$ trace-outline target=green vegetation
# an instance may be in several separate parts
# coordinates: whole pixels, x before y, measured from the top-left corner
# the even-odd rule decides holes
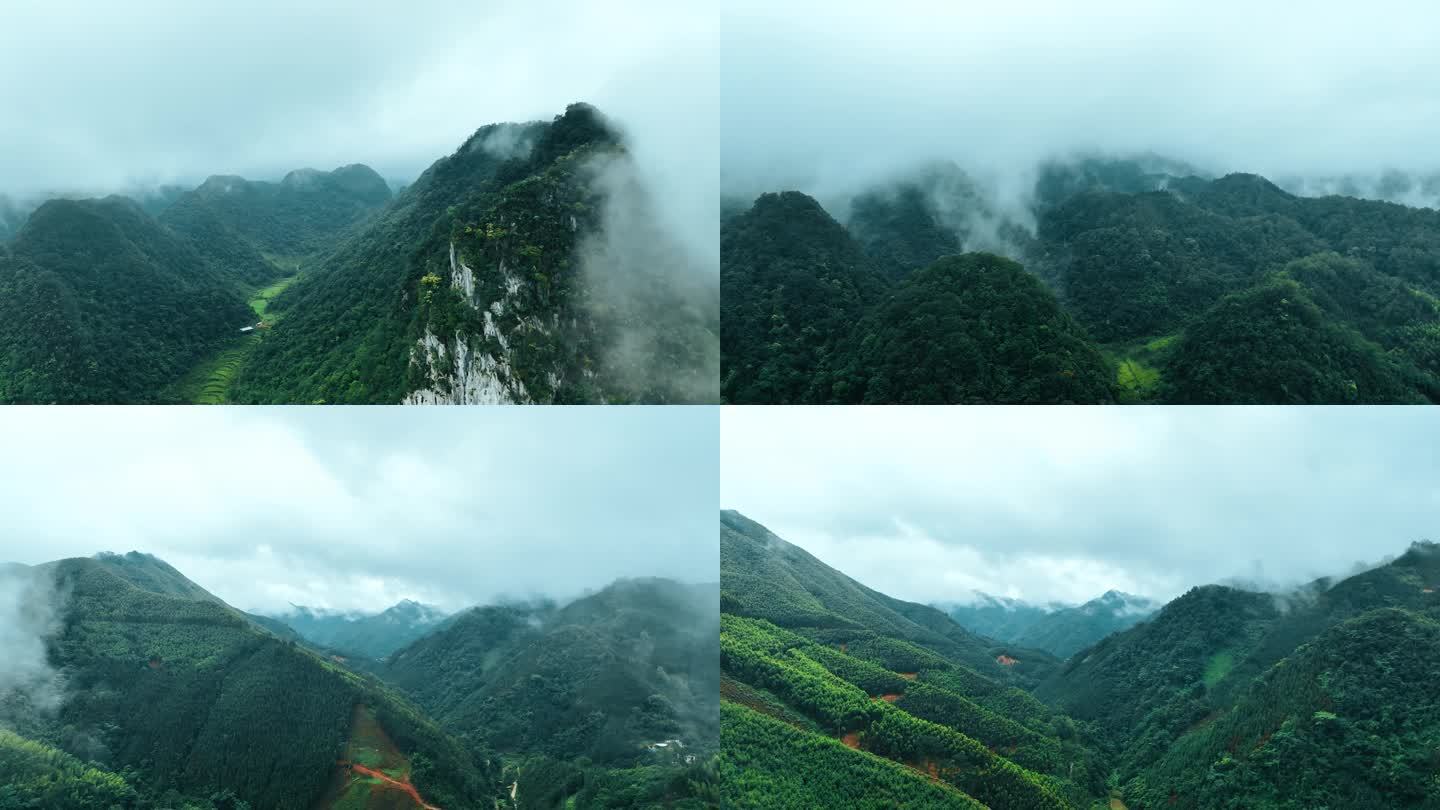
[[[932,608],[896,601],[865,588],[736,513],[724,512],[721,527],[722,582],[721,665],[724,674],[721,766],[726,806],[812,806],[817,785],[852,799],[853,806],[894,806],[927,801],[938,807],[1086,808],[1103,788],[1103,774],[1094,769],[1093,753],[1076,739],[1073,724],[997,678],[1024,683],[1054,661],[1040,651],[1024,651],[1034,662],[1030,676],[999,665],[984,644]],[[861,783],[832,787],[832,780],[846,774]],[[995,676],[978,673],[971,662]],[[1064,727],[1068,741],[1055,730]]]
[[[1343,197],[1298,198],[1257,176],[1237,174],[1211,181],[1187,175],[1188,167],[1151,158],[1139,161],[1086,160],[1045,166],[1035,188],[1034,234],[997,213],[958,169],[942,165],[855,197],[845,228],[798,192],[762,196],[749,211],[733,212],[722,221],[722,284],[725,290],[722,395],[735,403],[850,402],[1402,403],[1440,400],[1440,212]],[[1000,250],[1025,266],[985,254],[949,255],[978,250]]]
[[[58,757],[54,769],[109,790],[134,789],[136,807],[190,806],[312,808],[325,795],[344,750],[356,705],[371,706],[375,724],[414,765],[412,777],[418,791],[439,806],[465,806],[493,793],[484,755],[462,748],[384,684],[342,669],[267,631],[151,556],[134,554],[59,561],[31,570],[66,596],[62,626],[51,645],[52,664],[66,672],[66,700],[54,715],[22,704],[11,708],[28,738],[92,761],[80,772]],[[120,776],[121,781],[91,772],[98,767]]]
[[[1068,658],[1113,633],[1130,628],[1146,618],[1159,606],[1147,599],[1110,590],[1101,596],[1075,607],[1040,606],[978,594],[973,603],[937,605],[960,625],[981,635],[1024,647],[1039,648],[1061,658]]]

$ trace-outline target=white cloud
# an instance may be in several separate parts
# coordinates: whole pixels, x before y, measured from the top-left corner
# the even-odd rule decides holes
[[[962,599],[973,589],[1035,601],[1084,601],[1112,588],[1159,598],[1171,598],[1189,587],[1259,570],[1272,580],[1292,582],[1348,571],[1355,563],[1400,553],[1413,540],[1435,536],[1440,508],[1440,461],[1430,452],[1440,431],[1440,416],[1426,409],[965,407],[781,408],[725,408],[722,420],[722,506],[739,510],[869,586],[899,597],[923,601]]]
[[[717,415],[713,409],[659,408],[367,409],[12,408],[0,413],[0,440],[9,463],[0,476],[0,559],[31,564],[106,550],[152,552],[237,607],[275,609],[293,603],[345,609],[382,609],[404,597],[455,607],[507,595],[573,596],[623,576],[665,575],[692,581],[714,581],[719,566],[714,519],[718,487]]]

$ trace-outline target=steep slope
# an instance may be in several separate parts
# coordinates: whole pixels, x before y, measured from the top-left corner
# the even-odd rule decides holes
[[[520,795],[555,794],[556,803],[577,795],[583,784],[624,784],[599,806],[627,806],[616,797],[627,792],[645,799],[635,806],[708,806],[715,775],[706,770],[719,745],[716,586],[685,585],[661,579],[623,580],[560,608],[550,603],[475,608],[457,616],[440,629],[392,655],[379,674],[408,693],[453,733],[505,755],[507,779],[515,779]]]
[[[908,276],[892,294],[868,313],[830,362],[829,393],[836,402],[876,404],[1021,403],[1102,403],[1114,400],[1112,369],[1076,323],[1063,312],[1051,292],[1017,263],[992,254],[976,253],[944,258]]]
[[[299,606],[275,618],[313,644],[345,653],[380,659],[410,644],[431,631],[448,616],[437,608],[405,600],[377,614],[364,614],[318,610]]]
[[[718,294],[712,279],[658,225],[651,201],[615,130],[593,107],[575,103],[552,122],[481,127],[456,153],[435,163],[376,219],[354,233],[273,304],[286,318],[265,336],[237,376],[233,397],[236,402],[427,403],[715,401]]]
[[[1157,764],[1127,784],[1125,794],[1135,808],[1296,808],[1326,806],[1412,808],[1433,807],[1440,764],[1435,761],[1435,741],[1440,739],[1440,696],[1433,687],[1433,674],[1440,665],[1440,625],[1432,618],[1396,608],[1373,610],[1331,628],[1264,673],[1225,714],[1180,738]]]
[[[479,806],[494,790],[485,766],[388,689],[337,667],[269,633],[154,558],[136,554],[60,561],[30,570],[47,581],[60,605],[60,626],[49,644],[50,664],[65,673],[63,700],[55,714],[29,712],[24,721],[38,741],[68,749],[111,770],[123,771],[142,795],[228,795],[256,806],[287,808],[315,807],[347,769],[338,765],[355,730],[354,713],[362,706],[415,767],[409,778],[427,800],[444,807]]]
[[[815,200],[798,192],[761,195],[749,210],[725,220],[721,232],[722,324],[722,395],[727,403],[788,403],[815,402],[822,394],[815,384],[846,331],[851,328],[882,290],[882,284],[856,242]]]
[[[799,807],[838,774],[851,774],[859,783],[835,788],[837,795],[888,796],[902,807],[927,795],[935,807],[1088,807],[1103,789],[1103,775],[1088,747],[1077,739],[1075,724],[1003,682],[1026,658],[1030,667],[1046,657],[1037,651],[974,655],[983,643],[931,608],[895,600],[857,584],[735,512],[722,513],[722,608],[721,653],[725,748],[721,771],[753,774],[722,783],[728,806],[760,806],[763,800]]]
[[[1130,628],[1149,616],[1160,606],[1148,599],[1112,590],[1081,605],[1050,605],[1042,607],[1015,600],[1008,600],[977,593],[977,602],[966,604],[937,605],[959,624],[976,633],[1018,645],[1039,648],[1064,659],[1112,634]]]
[[[127,198],[112,197],[101,200],[51,200],[37,209],[10,247],[10,259],[0,258],[0,402],[153,402],[163,387],[253,319],[238,291],[186,242],[161,226]]]
[[[735,511],[721,511],[721,608],[726,613],[771,621],[780,626],[824,637],[828,644],[879,638],[901,639],[992,678],[1023,683],[1044,677],[1056,666],[1055,658],[1039,651],[1015,648],[973,635],[933,607],[895,599],[864,586]],[[1002,665],[995,660],[1003,654],[1020,660],[1014,665]]]

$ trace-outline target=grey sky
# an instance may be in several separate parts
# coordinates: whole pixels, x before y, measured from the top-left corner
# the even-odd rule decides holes
[[[1114,588],[1166,600],[1195,585],[1240,576],[1287,584],[1350,571],[1354,565],[1402,553],[1411,541],[1440,536],[1440,412],[1430,408],[1127,408],[1037,407],[726,408],[722,417],[721,504],[744,513],[863,583],[894,596],[920,601],[965,600],[974,589],[1036,601],[1082,601]]]
[[[718,501],[717,410],[673,406],[648,408],[509,408],[412,410],[397,408],[261,409],[9,408],[0,415],[0,441],[8,461],[0,477],[0,559],[31,564],[104,550],[152,552],[238,608],[278,609],[291,602],[340,609],[382,609],[405,597],[453,608],[506,596],[572,597],[623,576],[666,576],[699,583],[718,580],[718,539],[714,522]]]
[[[197,183],[213,173],[274,180],[290,169],[365,162],[387,176],[411,178],[456,147],[479,126],[498,121],[548,119],[576,100],[593,102],[627,128],[637,160],[663,199],[662,211],[694,246],[714,242],[718,177],[715,13],[659,0],[627,0],[604,4],[556,0],[408,0],[402,3],[355,3],[338,0],[253,0],[243,3],[198,3],[191,0],[7,0],[0,29],[0,193],[59,191],[101,192],[161,182]]]
[[[735,194],[796,187],[825,197],[928,158],[950,158],[975,173],[1017,174],[1049,155],[1092,148],[1116,152],[1155,150],[1215,171],[1310,174],[1440,169],[1433,139],[1440,126],[1440,10],[1423,0],[1380,0],[1359,4],[1325,0],[1304,4],[1239,0],[1187,3],[1146,0],[1015,0],[957,3],[940,0],[856,0],[852,2],[722,0],[721,41],[722,185]]]

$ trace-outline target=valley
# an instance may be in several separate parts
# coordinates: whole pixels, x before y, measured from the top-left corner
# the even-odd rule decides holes
[[[1440,573],[1440,546],[1419,542],[1391,562],[1345,579],[1316,581],[1294,593],[1270,594],[1214,585],[1199,587],[1162,606],[1110,593],[1098,604],[1134,605],[1117,613],[1152,611],[1063,658],[976,635],[935,609],[894,599],[866,588],[734,511],[722,514],[722,786],[726,807],[835,806],[1053,808],[1158,810],[1164,808],[1430,807],[1439,773],[1429,744],[1440,727],[1440,696],[1427,676],[1440,652],[1440,603],[1433,595]],[[956,608],[973,623],[1008,621],[1013,635],[1062,612],[993,600]]]

